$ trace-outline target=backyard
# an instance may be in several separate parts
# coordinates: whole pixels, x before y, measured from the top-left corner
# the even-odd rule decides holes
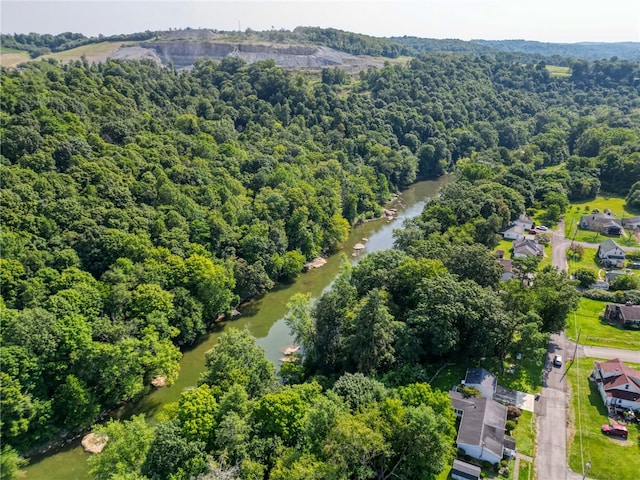
[[[636,480],[640,469],[640,447],[639,443],[640,431],[638,424],[628,425],[629,433],[628,441],[606,436],[600,431],[601,426],[609,422],[604,405],[594,383],[589,381],[588,377],[593,367],[593,358],[580,358],[569,367],[567,374],[571,391],[571,407],[569,417],[570,423],[570,435],[568,439],[570,445],[569,458],[569,464],[572,469],[579,474],[583,474],[586,463],[590,461],[589,477],[598,480]]]
[[[617,327],[604,322],[601,318],[607,302],[593,300],[582,297],[580,301],[578,309],[574,315],[570,314],[567,323],[566,334],[569,339],[575,342],[579,331],[580,333],[580,343],[584,345],[599,346],[614,348],[630,349],[632,350],[637,349],[640,344],[640,331],[626,330]]]
[[[569,273],[573,273],[578,269],[585,269],[593,271],[597,275],[600,268],[596,260],[597,249],[593,248],[584,248],[582,256],[578,259],[573,258],[567,249],[567,260],[569,267]]]
[[[640,213],[636,210],[628,208],[623,197],[607,196],[600,196],[595,199],[589,201],[577,202],[571,203],[564,215],[565,223],[565,236],[570,239],[574,239],[574,234],[576,241],[595,243],[599,243],[611,237],[596,232],[578,229],[578,226],[581,216],[591,213],[597,208],[601,213],[608,208],[613,214],[614,218],[619,220],[624,217],[629,217],[636,216]],[[625,235],[615,240],[623,246],[637,246],[638,242],[634,236],[625,231]]]

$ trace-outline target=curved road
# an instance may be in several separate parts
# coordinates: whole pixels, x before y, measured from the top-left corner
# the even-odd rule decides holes
[[[551,336],[544,368],[541,395],[535,410],[537,417],[537,455],[535,459],[535,467],[538,479],[549,480],[576,480],[584,477],[570,469],[567,464],[566,428],[559,427],[567,424],[567,404],[564,368],[553,367],[553,358],[557,353],[565,359],[573,357],[575,351],[576,357],[591,357],[607,359],[619,358],[624,361],[640,363],[640,351],[578,345],[577,351],[575,344],[567,339],[564,332]],[[562,271],[568,270],[566,251],[572,241],[564,237],[564,221],[563,219],[552,233],[552,265]],[[597,248],[598,244],[575,242],[586,248]],[[626,251],[640,251],[640,247],[621,247]]]

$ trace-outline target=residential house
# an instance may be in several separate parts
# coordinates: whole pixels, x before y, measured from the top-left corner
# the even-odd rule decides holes
[[[497,377],[490,372],[482,368],[469,368],[466,372],[465,379],[461,382],[464,386],[477,388],[481,393],[483,397],[489,398],[493,398],[497,387]]]
[[[640,228],[640,216],[635,216],[637,217],[622,218],[621,221],[621,225],[626,229],[631,230],[635,230]]]
[[[449,391],[449,395],[456,413],[461,418],[456,442],[458,447],[468,455],[478,460],[487,461],[493,464],[500,462],[508,450],[515,450],[513,439],[505,436],[505,426],[507,418],[507,408],[490,398],[484,397],[465,397],[458,392]],[[505,449],[505,438],[507,438],[507,446]]]
[[[524,237],[524,230],[521,226],[513,225],[508,228],[502,232],[503,238],[509,240],[516,240],[520,239]]]
[[[534,224],[533,220],[532,220],[524,214],[522,214],[519,218],[512,222],[512,225],[521,227],[522,229],[526,231],[532,229]]]
[[[620,270],[610,270],[612,271],[607,271],[605,274],[605,281],[609,283],[609,284],[613,283],[613,281],[620,276],[627,275],[626,271]]]
[[[510,259],[506,259],[502,258],[498,260],[504,271],[501,277],[501,281],[505,282],[511,279],[515,276],[513,268],[513,261]]]
[[[624,328],[640,328],[640,306],[637,305],[607,304],[605,308],[604,319],[610,322],[615,323]]]
[[[516,258],[530,256],[538,256],[542,257],[544,252],[544,247],[536,242],[535,240],[526,238],[522,238],[513,242],[513,251],[512,258]]]
[[[624,410],[630,409],[635,411],[640,409],[640,371],[627,366],[620,359],[615,359],[605,362],[594,362],[594,368],[592,373],[592,377],[595,381],[599,392],[606,407],[611,411]]]
[[[595,289],[608,290],[610,285],[607,281],[599,280],[595,280],[597,281],[588,287],[591,289]]]
[[[590,214],[588,215],[583,215],[580,220],[579,224],[580,228],[597,232],[609,235],[614,235],[618,236],[622,234],[622,227],[611,215],[605,214]]]
[[[452,468],[450,472],[451,479],[456,480],[479,480],[481,477],[481,468],[475,465],[470,464],[459,460],[454,460]]]
[[[608,239],[600,244],[597,253],[597,257],[603,266],[608,267],[615,267],[620,268],[624,266],[626,255],[620,246],[612,239]]]

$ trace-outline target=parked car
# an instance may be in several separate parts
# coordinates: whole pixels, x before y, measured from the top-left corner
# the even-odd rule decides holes
[[[529,229],[528,232],[530,234],[536,235],[538,233],[537,230],[532,228],[533,229]]]
[[[625,426],[617,425],[606,424],[601,427],[602,433],[609,435],[622,437],[623,439],[627,439],[628,435],[628,431]]]
[[[562,356],[560,355],[555,355],[553,362],[554,366],[558,367],[562,366],[563,360]]]
[[[548,227],[544,226],[545,225],[541,225],[535,228],[540,231],[544,231],[543,232],[548,230]]]

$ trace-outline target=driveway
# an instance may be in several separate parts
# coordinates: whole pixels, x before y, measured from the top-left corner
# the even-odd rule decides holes
[[[564,369],[552,366],[553,355],[559,354],[566,358],[568,353],[564,334],[555,334],[551,336],[545,361],[542,384],[542,392],[540,398],[536,403],[537,427],[537,454],[535,460],[535,467],[538,479],[551,480],[562,480],[567,478],[568,468],[566,458],[566,385],[563,375]]]
[[[564,271],[568,270],[568,265],[566,255],[566,251],[572,242],[564,237],[565,226],[564,225],[564,220],[561,220],[555,231],[552,232],[551,242],[552,248],[552,265],[560,271]]]

